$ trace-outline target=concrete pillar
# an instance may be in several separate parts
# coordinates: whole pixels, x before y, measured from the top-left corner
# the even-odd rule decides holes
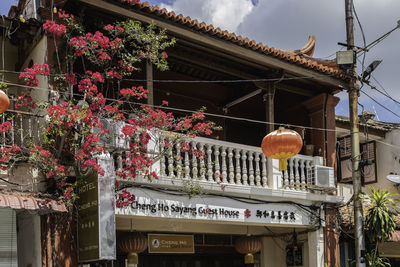
[[[319,229],[308,233],[308,259],[309,261],[308,266],[311,267],[324,267],[324,233],[322,228]]]
[[[260,258],[260,266],[263,267],[286,267],[286,253],[285,248],[286,246],[283,241],[278,238],[266,237],[262,237],[262,248]]]
[[[268,187],[272,189],[278,189],[282,188],[283,183],[282,176],[282,171],[279,170],[279,160],[273,159],[269,159],[268,157],[268,163],[271,165],[268,165]]]

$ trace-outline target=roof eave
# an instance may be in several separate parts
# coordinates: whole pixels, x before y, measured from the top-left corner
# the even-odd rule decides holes
[[[212,48],[225,53],[229,55],[248,60],[259,65],[271,68],[283,69],[287,72],[297,76],[310,77],[316,81],[327,86],[332,87],[332,90],[343,90],[348,88],[348,83],[338,78],[320,73],[316,71],[299,66],[293,63],[286,62],[283,60],[246,48],[237,45],[208,35],[193,31],[181,25],[177,25],[174,23],[155,16],[151,16],[140,11],[128,9],[116,3],[112,3],[102,0],[77,0],[77,1],[95,8],[129,18],[148,23],[154,23],[159,27],[166,29],[172,35],[192,41],[207,47]]]

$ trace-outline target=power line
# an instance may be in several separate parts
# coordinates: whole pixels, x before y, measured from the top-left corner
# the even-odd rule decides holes
[[[244,121],[254,123],[283,126],[297,127],[301,127],[307,129],[311,129],[325,131],[331,131],[335,132],[336,130],[331,129],[319,128],[310,127],[306,126],[289,124],[285,123],[275,123],[257,120],[240,117],[235,117],[226,115],[218,114],[203,112],[207,116],[214,117],[218,117],[227,119]],[[105,97],[105,99],[109,101],[116,102],[121,101],[119,102],[135,105],[145,105],[150,106],[156,108],[187,113],[191,113],[198,112],[197,110],[192,110],[177,108],[170,107],[166,106],[154,105],[144,104],[144,103],[121,100],[110,98]],[[49,92],[50,90],[45,88],[35,87],[23,85],[16,84],[8,82],[5,82],[6,84],[14,86],[18,86],[35,89],[47,91]],[[77,96],[84,97],[84,94],[75,93],[72,95]],[[58,92],[65,95],[70,95],[70,93],[66,92]]]
[[[303,76],[297,77],[275,78],[255,79],[251,79],[229,80],[159,80],[155,79],[151,80],[154,82],[161,83],[232,83],[255,82],[260,82],[277,81],[294,80],[309,79],[327,77],[332,77],[336,75],[332,74],[328,75],[324,75],[319,75]],[[149,80],[143,79],[122,79],[120,81],[144,82],[146,82]],[[1,73],[8,73],[19,74],[24,73],[26,72],[21,72],[6,70],[0,70]],[[53,73],[47,76],[64,76],[64,74],[55,73],[57,74],[55,74]],[[46,76],[48,75],[44,75],[42,76]]]
[[[366,40],[363,28],[360,21],[357,13],[355,7],[354,2],[352,2],[353,8],[353,12],[355,16],[359,27],[362,35],[363,43],[364,47],[366,47]],[[362,74],[364,71],[364,66],[366,53],[363,53],[363,58],[361,64],[362,62]]]
[[[394,102],[398,104],[400,104],[400,101],[397,100],[393,98],[378,80],[371,74],[370,76],[371,76],[378,85],[382,88],[384,92],[381,91],[375,87],[376,86],[371,85],[369,81],[364,80],[360,81],[363,83],[367,83],[366,84],[371,87],[370,88],[375,90],[385,96],[392,100]],[[356,60],[360,62],[360,60],[358,59]]]
[[[206,112],[205,115],[212,117],[219,117],[228,119],[237,120],[241,121],[241,120],[253,123],[268,124],[277,125],[281,125],[293,127],[300,127],[311,130],[327,131],[331,132],[342,133],[348,133],[348,131],[342,130],[311,127],[304,126],[300,125],[296,125],[284,123],[274,123],[243,118],[239,117],[234,117],[225,115],[209,113]],[[147,105],[153,107],[163,109],[188,113],[198,112],[195,110],[191,110],[175,108],[165,106],[151,105]],[[6,82],[6,84],[36,89],[49,91],[49,89],[16,84]],[[376,141],[383,144],[399,149],[400,147],[392,144],[387,143],[378,139],[368,139],[371,141]],[[127,101],[121,101],[121,102],[130,104],[139,105],[145,105],[142,103]],[[120,100],[106,98],[107,100],[115,102]],[[74,95],[84,97],[84,95],[80,94],[74,93]],[[69,95],[71,94],[61,92],[60,93]]]
[[[385,93],[389,95],[388,91],[384,88],[382,84],[371,74],[370,76],[374,79],[374,80],[385,92]]]
[[[369,98],[375,102],[377,104],[397,117],[400,118],[400,115],[396,114],[396,113],[389,109],[385,106],[377,101],[372,97],[363,91],[359,90]]]
[[[400,105],[400,101],[399,101],[395,99],[391,96],[388,94],[381,91],[374,86],[369,83],[366,84],[369,86],[370,86],[370,88],[375,90],[384,96],[385,96],[394,102]]]

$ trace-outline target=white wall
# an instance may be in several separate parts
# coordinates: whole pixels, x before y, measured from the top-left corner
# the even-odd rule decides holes
[[[43,36],[33,49],[29,56],[28,55],[20,71],[22,71],[26,68],[28,67],[30,61],[32,60],[34,64],[36,63],[41,64],[48,63],[47,52],[47,37]],[[49,88],[48,78],[40,75],[39,74],[38,79],[39,82],[38,89],[32,89],[32,94],[31,92],[32,98],[36,101],[40,100],[44,101],[48,101],[48,92],[49,91],[45,90]]]
[[[399,193],[398,187],[396,187],[394,183],[386,179],[386,176],[392,173],[395,174],[400,175],[400,130],[394,130],[391,132],[386,134],[386,137],[382,140],[376,141],[376,145],[377,173],[377,183],[369,184],[361,188],[363,192],[370,193],[369,187],[384,189],[394,193]],[[344,202],[350,199],[353,193],[353,188],[351,184],[338,184],[338,194],[344,197]]]
[[[369,185],[371,186],[388,190],[397,193],[397,187],[393,186],[396,185],[385,178],[391,173],[393,173],[400,175],[400,130],[394,130],[386,135],[385,139],[383,141],[384,143],[377,142],[377,149],[378,183]],[[368,187],[364,191],[369,192]]]

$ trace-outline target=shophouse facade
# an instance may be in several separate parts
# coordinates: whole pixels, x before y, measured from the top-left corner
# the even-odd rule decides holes
[[[111,240],[114,256],[86,260],[81,256],[88,251],[78,244],[83,237],[76,234],[76,227],[52,229],[59,216],[40,216],[42,239],[41,252],[42,266],[53,266],[54,262],[62,262],[67,266],[98,263],[124,267],[127,254],[119,249],[118,243],[130,232],[139,232],[150,239],[148,248],[139,255],[139,266],[244,266],[243,255],[234,250],[236,240],[245,236],[256,236],[263,244],[255,256],[255,266],[312,266],[337,265],[339,261],[339,239],[336,207],[343,199],[335,194],[336,180],[334,170],[336,159],[336,145],[334,109],[339,100],[334,94],[346,88],[346,77],[334,62],[313,58],[316,37],[310,37],[304,48],[291,51],[276,49],[164,9],[135,1],[78,0],[74,1],[54,1],[55,7],[85,18],[84,23],[89,30],[117,20],[134,19],[146,24],[151,23],[166,30],[178,43],[167,51],[170,70],[160,72],[147,63],[133,78],[149,90],[149,104],[158,106],[165,99],[177,114],[206,107],[209,118],[224,129],[209,138],[199,137],[187,141],[192,147],[203,152],[205,156],[201,159],[194,158],[178,146],[174,147],[153,166],[159,177],[155,182],[138,177],[131,181],[121,180],[113,173],[123,165],[124,145],[112,140],[109,145],[109,155],[104,160],[110,180],[118,180],[137,198],[130,206],[114,210],[110,234],[116,236],[116,241]],[[304,143],[313,148],[311,152],[297,155],[288,161],[288,170],[280,173],[277,161],[266,158],[259,149],[262,138],[280,125],[287,125],[301,134]],[[37,31],[31,42],[18,43],[13,48],[21,65],[10,64],[10,69],[20,71],[31,62],[54,64],[55,40]],[[23,13],[32,24],[51,17],[52,7],[50,1],[20,1],[18,8],[13,9],[11,20]],[[191,251],[152,251],[152,234],[171,239],[189,235]],[[91,226],[78,220],[76,225],[77,231],[87,231]],[[48,101],[48,95],[39,90],[32,96]],[[40,87],[48,87],[48,80],[43,80]],[[117,134],[120,127],[109,125]],[[171,133],[165,133],[162,138],[171,138]],[[52,231],[57,233],[58,238],[52,238]]]
[[[399,136],[400,132],[398,123],[391,123],[374,120],[375,115],[370,112],[365,112],[359,116],[360,122],[360,146],[363,160],[369,160],[369,163],[362,167],[362,191],[368,194],[370,191],[370,187],[377,189],[386,190],[398,195],[398,185],[391,177],[395,177],[400,173],[399,152]],[[341,267],[351,266],[351,260],[354,256],[352,246],[353,241],[348,237],[353,234],[352,203],[347,202],[352,198],[353,190],[351,182],[349,178],[349,160],[348,162],[349,137],[346,132],[349,128],[350,123],[348,117],[336,116],[338,143],[338,194],[344,197],[344,202],[349,204],[341,209],[341,221],[343,232],[340,243],[341,259]],[[379,246],[379,253],[383,256],[390,258],[392,266],[398,266],[400,257],[399,252],[400,239],[398,230],[400,227],[398,215],[396,217],[397,227],[389,241],[384,243]],[[364,214],[366,214],[368,207],[368,203],[364,203]]]

